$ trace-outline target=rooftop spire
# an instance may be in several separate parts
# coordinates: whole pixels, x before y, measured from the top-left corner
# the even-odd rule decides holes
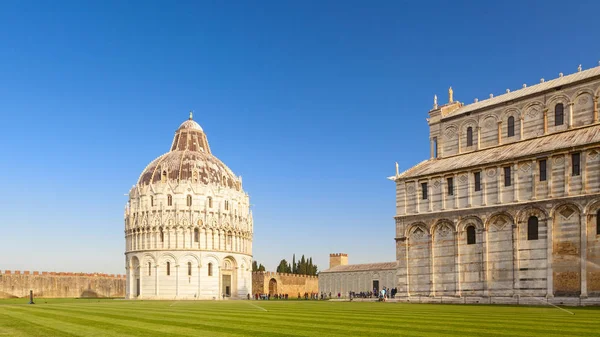
[[[453,103],[453,91],[451,86],[448,90],[449,99],[449,103]]]
[[[193,112],[192,109],[189,113],[189,120],[193,120]]]

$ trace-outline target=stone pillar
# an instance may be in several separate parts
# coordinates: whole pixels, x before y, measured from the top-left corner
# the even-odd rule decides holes
[[[564,157],[564,194],[565,196],[569,196],[570,178],[570,168],[571,168],[569,164],[569,154],[565,152]]]
[[[548,115],[547,117],[548,112],[548,108],[545,108],[543,111],[543,124],[544,122],[543,129],[543,134],[546,135],[548,131]]]
[[[553,185],[552,180],[553,176],[552,172],[553,162],[552,164],[553,157],[549,156],[546,161],[546,174],[547,194],[547,198],[552,198],[552,193]]]
[[[430,297],[434,297],[436,296],[435,289],[434,266],[435,264],[433,250],[433,233],[431,233],[427,235],[429,240],[428,245],[429,243],[429,249],[430,255],[429,253],[430,261],[430,271],[429,273],[431,282],[429,294]]]
[[[553,292],[553,253],[552,255],[553,249],[553,218],[549,216],[546,220],[547,236],[547,293],[546,297],[550,298],[554,297]]]
[[[481,206],[485,206],[487,203],[487,175],[484,168],[483,170],[482,168],[481,175]]]
[[[176,297],[180,296],[179,295],[179,264],[177,264],[176,266],[175,264],[175,268],[176,284]]]
[[[502,195],[503,189],[502,178],[503,170],[501,166],[499,166],[496,168],[497,174],[496,172],[497,182],[497,202],[498,204],[502,203]]]
[[[593,123],[597,123],[598,121],[598,101],[599,97],[598,96],[594,96],[593,101]]]
[[[421,195],[419,195],[420,190],[419,181],[416,181],[414,182],[415,186],[414,190],[416,202],[416,213],[420,213],[420,203]]]
[[[476,150],[478,150],[482,147],[480,146],[481,140],[481,127],[477,126],[476,128],[477,136],[477,141]]]
[[[513,258],[513,296],[520,296],[520,284],[519,280],[520,274],[519,269],[520,271],[519,240],[519,228],[518,224],[520,219],[515,219],[515,223],[512,227]]]
[[[581,159],[580,170],[582,185],[581,190],[581,194],[583,194],[587,193],[587,166],[586,168],[587,162],[587,153],[584,149],[582,152],[581,150]]]
[[[502,121],[498,121],[497,124],[498,125],[497,129],[498,139],[498,143],[499,145],[502,144]]]
[[[580,269],[581,281],[581,298],[588,298],[587,287],[587,230],[588,232],[587,224],[587,220],[588,216],[587,212],[580,216],[580,228],[581,240],[580,255],[581,253],[580,259],[580,263],[581,271]]]
[[[446,179],[443,175],[441,178],[440,188],[441,190],[440,194],[441,196],[441,210],[445,210],[447,193],[447,186]]]
[[[520,126],[520,136],[519,140],[523,140],[524,138],[524,119],[523,115],[521,115],[519,116]]]
[[[453,188],[454,204],[454,208],[457,209],[458,207],[458,188],[456,188],[458,185],[458,175],[456,174],[454,174],[453,179]]]
[[[573,110],[574,102],[573,104],[572,102],[568,104],[569,110],[568,123],[568,127],[570,130],[573,126]]]
[[[532,160],[531,173],[532,171],[531,178],[531,186],[532,190],[531,195],[531,200],[535,200],[537,196],[537,169],[538,171],[537,164],[537,160],[533,159],[535,160]]]
[[[457,224],[456,220],[453,227],[458,229],[457,230],[453,232],[454,238],[455,258],[456,288],[455,286],[456,292],[456,296],[460,297],[462,296],[461,287],[460,259],[459,244],[459,237],[460,239],[459,230],[460,230],[457,225]]]
[[[488,236],[488,232],[485,226],[481,228],[482,236],[482,270],[482,275],[483,281],[482,279],[483,295],[485,297],[489,297],[489,284],[491,278],[489,274],[489,267],[488,265],[489,261]]]
[[[458,154],[462,153],[462,130],[459,130],[458,133]]]
[[[430,138],[430,159],[434,159],[434,142],[433,138]]]
[[[518,202],[519,200],[519,167],[518,162],[514,162],[514,168],[512,176],[513,182],[514,180],[513,187],[514,196],[513,198],[514,202]]]
[[[202,290],[201,283],[202,278],[201,275],[201,268],[202,266],[199,262],[197,269],[197,273],[198,283],[196,299],[200,299],[202,294],[201,293],[201,288]]]
[[[433,198],[433,188],[431,184],[431,179],[428,179],[427,182],[427,186],[428,192],[427,190],[428,202],[428,212],[431,212],[432,210]]]
[[[468,171],[467,174],[467,207],[471,207],[472,203],[472,194],[473,192],[471,188],[471,180],[474,179],[474,175],[472,172]]]

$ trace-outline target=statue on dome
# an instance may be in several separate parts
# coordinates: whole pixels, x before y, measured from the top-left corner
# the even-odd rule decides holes
[[[453,90],[451,86],[448,91],[449,99],[449,103],[453,103]]]

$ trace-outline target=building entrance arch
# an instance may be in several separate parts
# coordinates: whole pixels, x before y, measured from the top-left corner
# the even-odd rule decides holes
[[[273,296],[273,295],[277,294],[277,282],[275,278],[271,278],[269,282],[269,295]]]

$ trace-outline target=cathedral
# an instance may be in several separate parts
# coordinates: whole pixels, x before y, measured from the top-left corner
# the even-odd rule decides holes
[[[130,191],[125,213],[126,269],[126,299],[204,299],[246,298],[252,292],[252,277],[251,273],[252,253],[253,223],[248,196],[242,188],[242,177],[236,175],[222,162],[212,154],[206,135],[190,112],[190,117],[180,125],[175,134],[170,151],[153,160],[142,172],[137,182]]]
[[[577,72],[527,86],[468,104],[455,101],[451,88],[447,104],[438,105],[436,97],[428,118],[430,147],[430,158],[403,172],[396,167],[396,175],[390,178],[396,184],[396,247],[398,296],[410,301],[415,300],[434,302],[536,304],[543,302],[578,305],[600,304],[600,128],[598,112],[598,99],[600,95],[600,66],[584,71],[580,65]]]

